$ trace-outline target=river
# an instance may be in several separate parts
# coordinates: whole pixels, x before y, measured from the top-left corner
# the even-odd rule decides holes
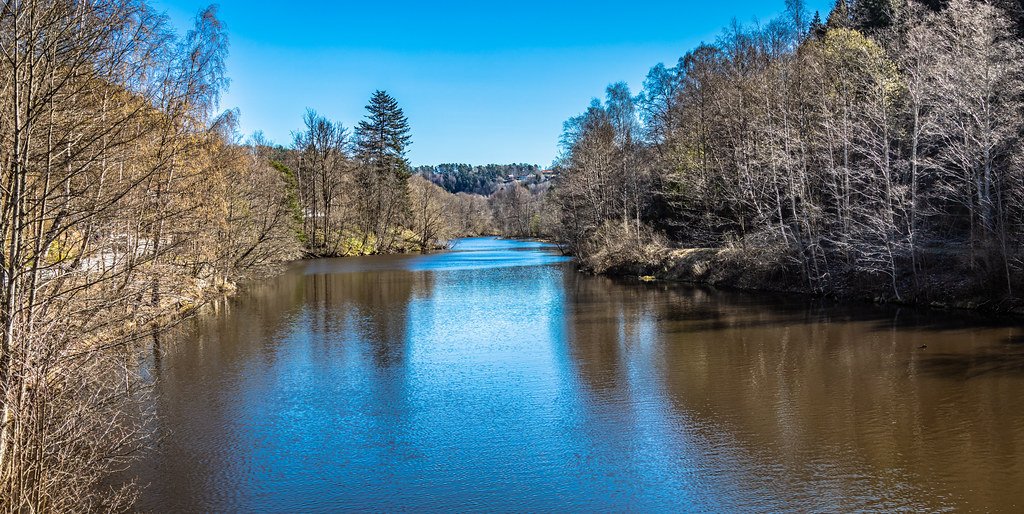
[[[1019,511],[1024,508],[1024,329],[1010,322],[894,307],[835,304],[801,297],[725,292],[670,284],[621,281],[577,273],[568,260],[541,243],[480,238],[460,240],[453,251],[430,255],[352,258],[298,262],[279,277],[246,287],[243,293],[181,327],[151,366],[155,399],[154,449],[129,471],[145,488],[139,507],[153,511],[655,511],[678,512],[909,510]]]

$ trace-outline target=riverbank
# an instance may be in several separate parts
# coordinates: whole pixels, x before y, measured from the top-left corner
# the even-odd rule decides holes
[[[660,280],[710,286],[718,288],[752,291],[794,293],[844,300],[919,306],[940,309],[966,310],[1024,317],[1024,303],[1019,299],[979,287],[966,278],[971,271],[951,256],[935,253],[922,257],[922,268],[917,277],[906,274],[895,277],[881,273],[858,273],[842,269],[832,270],[826,287],[810,285],[797,262],[786,262],[770,252],[754,248],[669,248],[657,245],[649,245],[612,260],[606,255],[602,269],[588,269],[601,274],[623,277],[637,277],[646,281]]]

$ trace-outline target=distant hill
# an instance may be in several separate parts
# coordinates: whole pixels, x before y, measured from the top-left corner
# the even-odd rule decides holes
[[[536,165],[523,163],[502,165],[498,164],[476,165],[450,163],[433,166],[420,166],[413,168],[413,173],[421,175],[431,181],[452,193],[467,193],[478,194],[487,196],[492,194],[503,185],[514,181],[526,184],[545,181],[550,174],[544,174],[542,168]]]

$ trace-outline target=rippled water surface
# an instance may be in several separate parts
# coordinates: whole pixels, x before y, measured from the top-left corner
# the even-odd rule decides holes
[[[675,285],[632,283],[578,274],[560,254],[538,243],[469,238],[451,252],[426,256],[373,257],[300,262],[282,276],[257,285],[182,329],[154,362],[159,421],[153,435],[158,447],[130,471],[146,488],[140,506],[151,511],[677,511],[1023,510],[1024,506],[1024,332],[1012,324],[894,308],[828,305],[799,298],[717,292]]]

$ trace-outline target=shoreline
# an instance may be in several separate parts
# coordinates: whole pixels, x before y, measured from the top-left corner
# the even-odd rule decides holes
[[[989,316],[1024,319],[1024,306],[1016,300],[999,299],[968,291],[954,281],[952,273],[928,277],[927,287],[916,294],[907,294],[898,298],[884,286],[889,277],[848,275],[840,278],[838,287],[829,290],[815,291],[801,285],[799,273],[777,262],[761,261],[755,266],[743,258],[749,251],[737,248],[694,248],[663,248],[641,259],[625,257],[603,271],[590,270],[576,255],[576,268],[587,273],[643,282],[662,282],[700,286],[729,291],[798,295],[806,298],[866,304],[909,307],[939,311],[971,313]],[[216,288],[214,294],[188,309],[170,315],[170,325],[196,314],[204,305],[235,296],[251,282],[275,276],[294,263],[315,260],[367,256],[362,255],[317,256],[304,255],[296,259],[278,263],[252,276],[233,281]],[[556,246],[565,253],[565,246],[555,239],[547,237],[508,237],[492,234],[467,236],[453,239],[488,237],[545,243]],[[367,255],[407,255],[421,252],[400,251]],[[428,254],[451,250],[449,245],[431,250]],[[903,277],[906,293],[911,293],[907,278]]]
[[[899,297],[880,285],[889,277],[847,275],[840,278],[838,287],[827,290],[815,291],[804,286],[798,272],[777,263],[750,265],[741,256],[742,250],[730,248],[682,248],[662,250],[656,259],[643,261],[635,258],[622,260],[607,269],[596,273],[580,263],[579,268],[586,272],[618,278],[630,278],[645,282],[665,282],[710,287],[716,289],[757,293],[780,293],[804,296],[808,298],[919,308],[940,311],[972,313],[998,317],[1024,318],[1024,307],[1018,300],[993,298],[967,290],[955,280],[953,272],[928,277],[927,286],[912,294],[909,288]],[[900,277],[901,282],[908,282],[907,277]]]

